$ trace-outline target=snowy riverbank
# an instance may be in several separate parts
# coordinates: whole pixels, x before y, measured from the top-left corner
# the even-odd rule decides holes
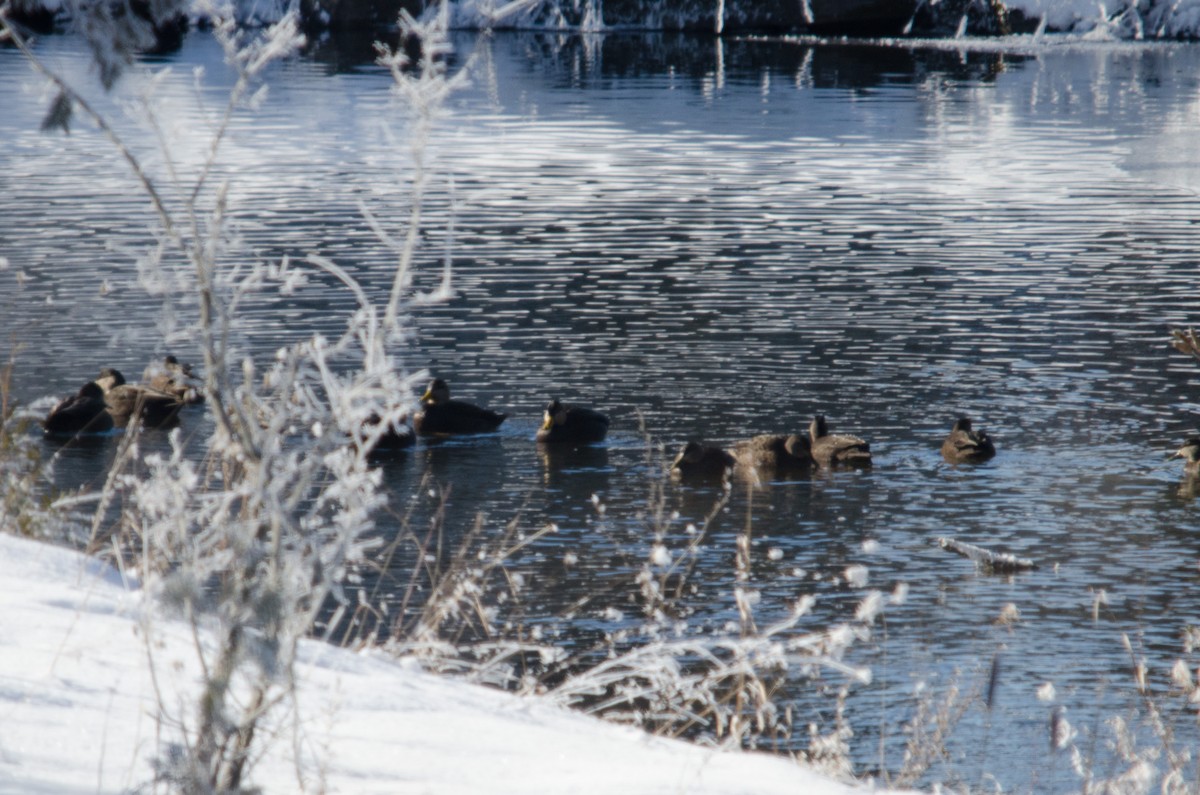
[[[266,793],[320,792],[525,793],[799,793],[833,795],[862,791],[829,780],[788,761],[763,754],[723,753],[660,738],[508,694],[435,676],[381,654],[360,654],[308,641],[297,670],[297,718],[263,739],[263,755],[250,779]],[[138,590],[123,583],[117,571],[71,551],[0,534],[0,724],[0,793],[116,793],[138,788],[152,780],[150,760],[168,728],[156,721],[160,703],[184,718],[193,714],[181,705],[196,703],[193,638],[184,623],[140,620],[147,608]]]

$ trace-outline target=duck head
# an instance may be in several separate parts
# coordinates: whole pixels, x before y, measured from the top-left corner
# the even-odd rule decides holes
[[[99,377],[93,382],[100,386],[102,390],[107,391],[115,387],[125,385],[126,381],[122,373],[114,368],[106,367],[101,369]]]
[[[1191,463],[1200,462],[1200,437],[1191,437],[1185,441],[1184,445],[1171,455],[1168,460],[1176,458],[1182,458]]]
[[[164,366],[167,371],[174,374],[176,373],[191,378],[195,377],[193,369],[189,364],[182,363],[173,355],[167,355],[164,359]]]
[[[699,463],[704,459],[705,449],[702,445],[695,441],[688,441],[677,456],[674,462],[673,466],[677,466],[682,463],[685,464],[694,464]]]
[[[552,399],[546,406],[544,410],[544,417],[541,429],[546,431],[550,430],[556,425],[563,425],[566,421],[567,413],[566,408],[558,399]]]
[[[421,398],[421,402],[430,405],[436,405],[444,403],[450,400],[450,390],[446,381],[440,378],[435,378],[429,384],[425,392]]]

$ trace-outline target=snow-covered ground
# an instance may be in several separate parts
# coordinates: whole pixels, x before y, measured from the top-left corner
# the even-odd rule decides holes
[[[260,733],[264,753],[251,778],[265,793],[530,793],[805,793],[811,795],[860,792],[781,758],[751,753],[724,753],[649,735],[525,698],[435,676],[380,653],[358,653],[306,641],[297,671],[297,720],[287,720],[272,738]],[[186,624],[165,619],[142,621],[148,606],[140,591],[113,569],[69,550],[0,534],[0,793],[122,793],[152,781],[151,757],[170,728],[157,721],[160,711],[190,719],[197,689],[192,636]]]

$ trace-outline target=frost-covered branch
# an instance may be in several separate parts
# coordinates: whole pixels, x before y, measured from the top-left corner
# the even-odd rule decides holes
[[[164,783],[183,791],[231,791],[245,787],[264,737],[258,727],[288,699],[297,645],[332,604],[349,604],[343,589],[377,544],[375,518],[386,500],[368,456],[382,433],[409,409],[415,385],[389,347],[404,336],[422,197],[427,178],[424,152],[446,96],[466,78],[447,73],[448,46],[444,24],[407,22],[422,42],[423,55],[414,73],[393,53],[397,90],[412,110],[413,208],[388,301],[380,304],[337,263],[313,255],[300,262],[266,263],[246,256],[231,228],[237,213],[228,179],[216,180],[221,153],[237,115],[255,107],[264,95],[263,77],[269,65],[296,52],[302,41],[294,16],[252,35],[238,29],[223,10],[211,9],[215,34],[236,77],[223,108],[214,117],[203,160],[196,166],[183,166],[159,118],[155,78],[140,98],[141,116],[156,137],[164,173],[152,174],[142,165],[146,153],[134,151],[78,90],[44,67],[11,29],[5,28],[59,93],[50,117],[65,130],[72,110],[81,110],[120,152],[158,215],[154,243],[140,264],[139,281],[150,293],[198,305],[195,336],[204,358],[206,407],[217,428],[201,452],[188,447],[179,431],[170,435],[170,452],[141,457],[135,430],[127,434],[96,511],[96,539],[112,540],[160,604],[192,621],[205,687],[192,716],[161,704],[165,744],[155,769]],[[356,305],[335,338],[314,335],[285,344],[267,364],[238,356],[242,305],[249,296],[273,288],[285,293],[308,289],[313,273],[330,276],[353,296]],[[100,518],[119,506],[119,527],[114,534],[99,533]],[[153,657],[155,623],[149,612],[144,634]]]
[[[395,94],[407,109],[412,125],[408,136],[412,166],[410,212],[404,236],[398,251],[398,262],[384,316],[384,326],[390,336],[395,333],[403,299],[411,285],[411,273],[422,221],[423,202],[428,180],[428,147],[433,137],[433,128],[443,112],[447,98],[466,84],[470,70],[466,67],[450,75],[447,62],[452,49],[448,39],[449,21],[448,5],[443,1],[436,12],[420,22],[403,10],[399,16],[403,42],[394,50],[377,43],[378,61],[392,73]],[[440,291],[430,298],[445,299],[450,297],[449,273],[447,269]],[[415,63],[405,50],[405,41],[412,41],[419,47],[420,57]]]

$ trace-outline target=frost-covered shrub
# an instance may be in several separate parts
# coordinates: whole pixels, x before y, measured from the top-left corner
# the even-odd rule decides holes
[[[0,532],[81,546],[88,542],[91,512],[95,502],[94,495],[57,492],[52,485],[56,453],[50,452],[41,443],[37,431],[38,421],[44,414],[38,405],[24,406],[13,402],[10,389],[11,379],[20,354],[19,346],[7,364],[0,368]],[[4,270],[4,261],[0,257],[0,270]]]
[[[43,467],[40,455],[33,438],[26,432],[33,420],[32,416],[10,401],[10,385],[14,364],[11,360],[0,372],[0,532],[31,536],[41,535],[40,528],[50,523],[40,492]]]
[[[123,156],[156,211],[155,245],[139,262],[139,284],[164,301],[163,336],[188,335],[203,352],[205,406],[216,430],[194,450],[175,432],[169,453],[140,456],[136,429],[127,433],[97,513],[119,511],[119,528],[110,538],[159,604],[193,623],[202,685],[200,701],[188,709],[160,704],[165,744],[156,762],[157,775],[173,789],[189,793],[246,790],[264,722],[287,702],[298,641],[310,633],[318,615],[347,600],[342,590],[373,545],[374,517],[385,501],[368,455],[382,434],[410,410],[416,383],[392,352],[405,350],[409,303],[436,300],[449,292],[449,272],[434,295],[412,296],[410,268],[415,256],[424,178],[424,145],[441,102],[460,80],[447,73],[445,17],[421,23],[405,16],[401,26],[416,39],[423,58],[413,65],[403,51],[380,53],[410,114],[414,165],[408,226],[395,244],[379,219],[367,219],[397,256],[391,291],[377,302],[337,263],[316,256],[302,262],[260,262],[243,250],[231,228],[230,184],[216,181],[216,165],[233,118],[255,107],[265,89],[261,80],[268,65],[295,53],[303,41],[294,14],[265,30],[247,33],[219,9],[212,9],[215,34],[237,78],[200,164],[177,158],[164,134],[159,152],[133,151],[79,91],[43,68],[58,92],[44,127],[65,129],[75,113],[87,115]],[[337,338],[314,335],[285,344],[267,364],[239,354],[239,306],[248,295],[261,290],[303,291],[315,272],[347,289],[356,303]],[[93,17],[101,83],[111,89],[129,55],[143,45],[121,21],[99,14]],[[139,105],[149,128],[162,131],[151,82]],[[149,654],[154,657],[155,611],[148,611],[144,628]],[[166,163],[159,178],[140,165],[151,154]],[[6,33],[39,65],[17,32],[5,26]],[[195,325],[178,329],[176,317],[191,315]]]
[[[679,515],[666,510],[667,474],[647,477],[648,497],[637,517],[614,517],[596,494],[591,506],[600,521],[631,522],[638,527],[642,564],[606,581],[603,593],[591,594],[574,609],[596,613],[592,631],[578,632],[578,616],[562,617],[574,629],[561,631],[553,617],[527,621],[524,605],[539,604],[553,583],[525,575],[515,554],[557,528],[550,526],[522,534],[520,517],[492,536],[480,524],[463,541],[446,566],[420,580],[428,601],[411,618],[395,617],[389,649],[398,655],[415,656],[430,668],[526,694],[538,694],[554,703],[658,734],[729,748],[796,748],[791,701],[796,681],[820,681],[826,676],[853,683],[870,682],[871,672],[845,662],[853,645],[871,639],[873,625],[890,600],[865,588],[852,618],[830,625],[813,623],[811,611],[816,599],[806,594],[785,605],[761,605],[761,584],[754,575],[756,550],[749,521],[738,535],[731,567],[733,587],[723,593],[699,592],[689,580],[710,534],[723,521],[731,490],[721,490],[703,521],[680,526]],[[850,769],[847,738],[853,734],[840,715],[836,727],[809,727],[809,757],[842,774]],[[715,625],[691,616],[718,603],[737,612],[738,620]],[[667,472],[661,449],[648,442],[646,472]],[[574,567],[586,551],[566,551],[563,564]],[[850,587],[865,586],[866,573],[856,572]]]

